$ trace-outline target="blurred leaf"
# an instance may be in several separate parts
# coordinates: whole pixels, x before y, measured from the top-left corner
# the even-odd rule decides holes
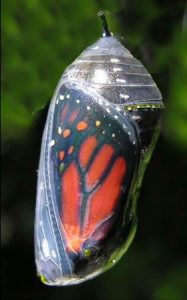
[[[2,140],[17,139],[26,132],[31,125],[35,117],[38,110],[44,107],[51,98],[55,88],[64,70],[80,53],[83,49],[100,37],[101,28],[97,13],[100,9],[115,10],[120,4],[112,0],[103,3],[99,1],[90,0],[88,6],[88,1],[84,0],[71,1],[67,0],[62,1],[58,0],[54,2],[49,0],[45,1],[27,1],[23,0],[7,1],[3,0],[3,6],[2,27],[3,36],[2,41],[2,55],[3,59],[2,72]],[[113,20],[111,27],[116,23]]]
[[[172,55],[170,56],[171,64],[171,71],[170,86],[168,108],[166,122],[168,136],[171,140],[175,144],[184,149],[187,149],[187,29],[182,33],[177,33],[175,38],[173,42],[173,46]]]
[[[158,288],[157,288],[153,297],[153,300],[182,300],[187,299],[186,278],[187,280],[187,265],[183,264],[182,266],[178,266],[174,269],[169,271]]]

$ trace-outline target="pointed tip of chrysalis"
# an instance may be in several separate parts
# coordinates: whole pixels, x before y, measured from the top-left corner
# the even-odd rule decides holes
[[[108,25],[106,17],[104,11],[99,11],[98,13],[98,17],[100,17],[102,22],[102,36],[105,37],[110,37],[111,35],[111,33],[108,27]]]

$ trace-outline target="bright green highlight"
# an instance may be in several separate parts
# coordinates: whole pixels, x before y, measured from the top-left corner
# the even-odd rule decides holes
[[[86,257],[90,257],[92,253],[91,248],[86,248],[84,251],[84,256]]]

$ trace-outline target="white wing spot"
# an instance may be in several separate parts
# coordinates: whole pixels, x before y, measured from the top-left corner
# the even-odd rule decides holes
[[[60,126],[58,128],[58,134],[62,135],[60,134],[62,134],[62,130]]]
[[[87,106],[87,110],[90,110],[91,109],[90,106]]]
[[[40,191],[41,190],[44,190],[44,182],[41,182],[39,186]]]
[[[55,145],[55,140],[51,140],[49,143],[50,148],[51,147]]]
[[[69,99],[70,97],[69,93],[66,97]]]

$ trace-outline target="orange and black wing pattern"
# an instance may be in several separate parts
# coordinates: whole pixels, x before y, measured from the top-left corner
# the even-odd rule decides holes
[[[116,241],[122,239],[124,225],[126,221],[125,214],[129,205],[129,193],[138,162],[138,141],[135,128],[123,111],[119,108],[117,109],[102,99],[89,96],[86,92],[76,88],[62,85],[57,94],[51,117],[49,111],[48,124],[46,131],[47,142],[43,148],[43,169],[48,175],[45,180],[46,188],[51,187],[46,194],[48,198],[48,208],[52,216],[51,223],[54,233],[58,232],[57,246],[61,262],[61,271],[63,274],[63,263],[68,273],[86,274],[95,271],[105,263],[118,245]],[[69,269],[66,265],[69,261]]]

